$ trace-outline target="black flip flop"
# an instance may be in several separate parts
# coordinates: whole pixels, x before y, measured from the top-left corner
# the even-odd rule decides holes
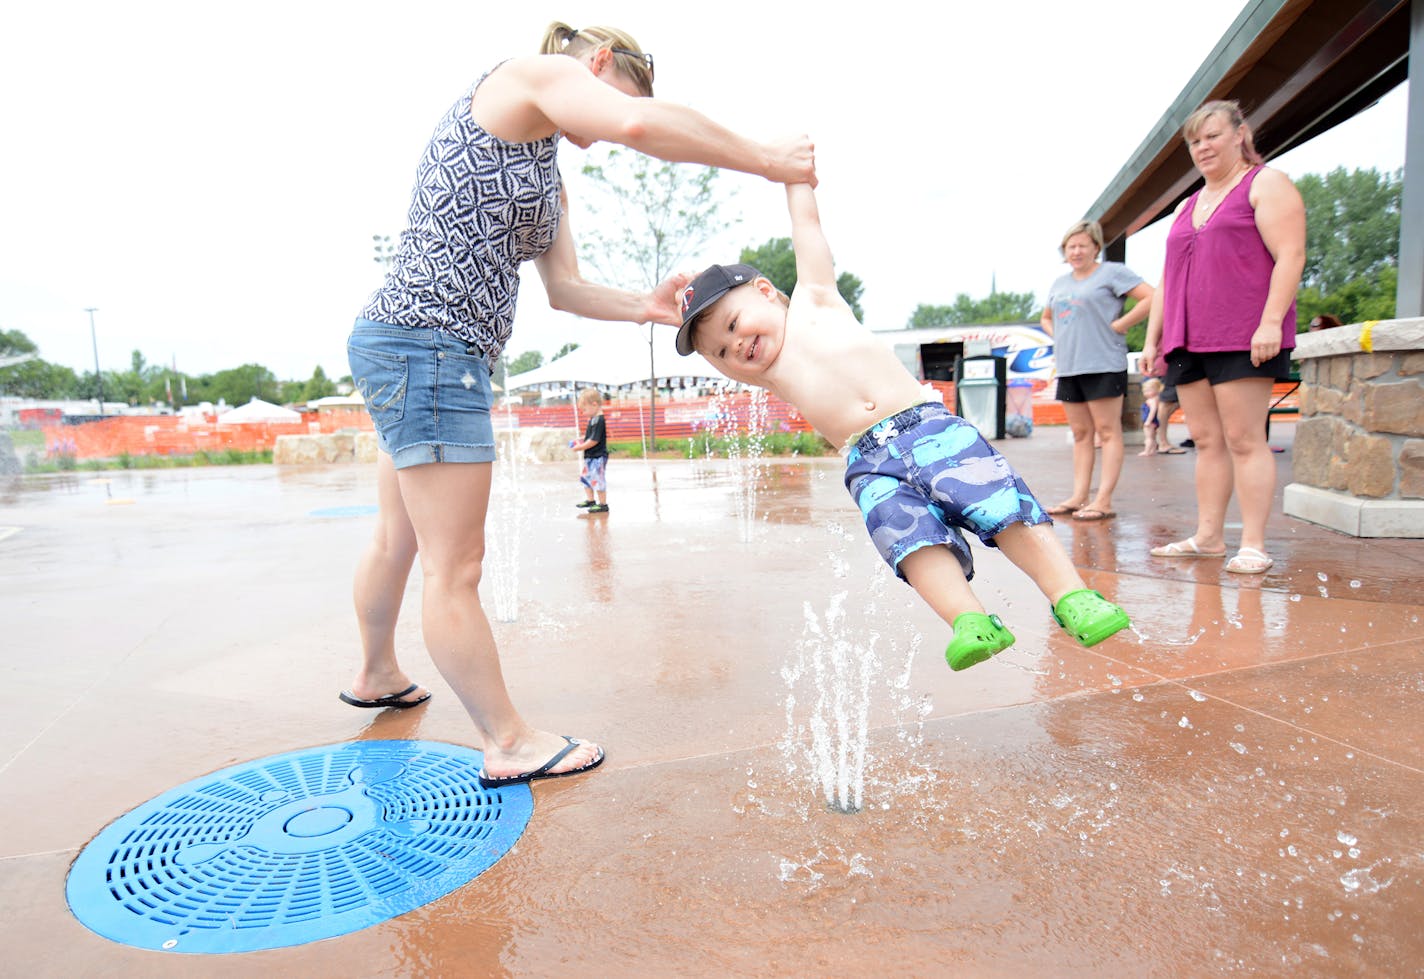
[[[563,772],[554,773],[550,770],[577,747],[581,745],[580,741],[568,736],[562,736],[567,743],[564,747],[539,768],[533,771],[505,777],[486,777],[482,768],[478,776],[482,788],[490,788],[525,783],[540,779],[556,778],[584,773],[600,765],[605,760],[605,753],[601,747],[594,759],[585,765]]]
[[[377,699],[369,700],[358,698],[346,691],[342,691],[339,695],[340,700],[354,707],[372,709],[388,708],[403,709],[417,706],[429,700],[432,694],[428,691],[421,697],[409,701],[402,699],[419,688],[420,684],[413,682],[410,686],[401,691]]]

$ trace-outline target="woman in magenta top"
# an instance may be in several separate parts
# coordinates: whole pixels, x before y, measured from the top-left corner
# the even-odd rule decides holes
[[[1290,374],[1290,351],[1295,345],[1295,299],[1305,258],[1305,209],[1299,193],[1285,173],[1264,167],[1236,102],[1211,101],[1196,110],[1183,125],[1183,136],[1205,186],[1179,206],[1167,238],[1165,269],[1161,286],[1154,294],[1141,363],[1154,366],[1159,353],[1166,357],[1166,384],[1175,384],[1196,448],[1197,527],[1193,536],[1151,550],[1156,557],[1225,557],[1224,517],[1234,488],[1242,518],[1241,546],[1226,565],[1227,572],[1262,574],[1274,563],[1265,551],[1265,527],[1275,485],[1275,461],[1265,437],[1272,383]]]

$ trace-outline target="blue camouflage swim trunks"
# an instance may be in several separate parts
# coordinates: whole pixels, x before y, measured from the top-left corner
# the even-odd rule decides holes
[[[973,558],[961,530],[976,534],[985,545],[994,546],[993,538],[1015,522],[1033,525],[1053,522],[1004,457],[989,445],[975,427],[936,402],[926,402],[897,413],[869,428],[848,450],[845,485],[860,508],[875,548],[903,580],[899,565],[905,556],[924,546],[945,544],[958,558],[967,580],[973,577]]]
[[[595,492],[606,492],[606,473],[607,455],[584,459],[581,468],[580,483]]]

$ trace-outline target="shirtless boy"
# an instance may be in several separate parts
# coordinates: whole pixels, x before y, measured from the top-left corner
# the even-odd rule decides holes
[[[837,291],[831,252],[822,232],[814,192],[808,184],[786,186],[798,282],[789,300],[755,269],[748,265],[710,266],[684,290],[677,349],[684,356],[696,350],[730,379],[763,388],[794,406],[826,438],[844,447],[847,463],[845,485],[858,504],[878,552],[954,631],[945,655],[952,669],[965,669],[1012,645],[1014,637],[996,615],[988,615],[970,587],[974,560],[961,532],[975,533],[985,545],[998,547],[1049,598],[1054,619],[1086,647],[1102,641],[1131,624],[1123,610],[1086,587],[1051,528],[1051,520],[1020,478],[970,423],[953,414],[906,370],[889,347],[862,326]]]

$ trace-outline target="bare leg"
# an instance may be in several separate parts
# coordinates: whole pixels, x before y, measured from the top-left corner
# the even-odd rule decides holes
[[[1159,450],[1164,451],[1172,448],[1169,435],[1169,428],[1171,417],[1177,408],[1177,402],[1159,402],[1159,408],[1157,432],[1157,445]]]
[[[944,621],[952,626],[955,618],[967,611],[985,612],[984,608],[971,589],[957,557],[947,546],[926,546],[915,550],[901,560],[899,567],[910,584],[921,597]]]
[[[1204,379],[1177,386],[1180,402],[1187,413],[1189,429],[1196,448],[1195,483],[1198,509],[1197,524],[1193,539],[1199,551],[1215,553],[1224,550],[1224,523],[1226,510],[1233,490],[1233,466],[1227,449],[1215,392],[1208,381]],[[1264,441],[1264,421],[1261,434]]]
[[[1087,408],[1098,443],[1101,447],[1102,463],[1099,479],[1099,487],[1089,506],[1105,513],[1111,510],[1112,496],[1121,473],[1124,451],[1121,415],[1124,397],[1096,399],[1086,403]],[[1088,475],[1091,476],[1091,457]],[[1075,486],[1076,482],[1076,459],[1075,455]]]
[[[467,709],[483,744],[485,774],[491,777],[511,776],[536,769],[566,745],[561,736],[531,728],[517,712],[507,692],[492,632],[478,599],[485,545],[484,524],[490,496],[492,465],[487,463],[435,463],[398,470],[400,490],[416,534],[424,577],[423,628],[427,647],[441,673]],[[598,754],[598,746],[586,741],[564,758],[552,772],[566,772],[590,764]]]
[[[1094,426],[1091,413],[1086,403],[1062,402],[1072,435],[1073,489],[1068,498],[1058,506],[1077,508],[1086,504],[1091,490],[1092,473],[1095,461]]]
[[[362,642],[362,663],[351,685],[350,692],[359,699],[378,699],[404,690],[411,682],[398,663],[394,645],[394,634],[408,578],[416,553],[416,539],[402,501],[394,467],[389,456],[381,452],[377,464],[379,513],[373,537],[357,566],[353,589],[353,598]],[[402,698],[413,702],[426,695],[427,691],[419,688]]]
[[[1149,423],[1142,425],[1144,437],[1144,447],[1142,451],[1137,454],[1140,456],[1150,456],[1156,454],[1158,446],[1158,436],[1159,426]]]
[[[1230,457],[1242,522],[1241,546],[1264,551],[1266,522],[1269,515],[1276,477],[1276,464],[1266,437],[1266,421],[1268,417],[1272,381],[1267,378],[1246,378],[1217,385],[1214,392],[1222,423],[1226,448]]]
[[[1032,525],[1015,523],[997,535],[993,540],[1008,559],[1031,578],[1040,590],[1054,605],[1068,592],[1086,588],[1085,584],[1050,526],[1046,524]]]

